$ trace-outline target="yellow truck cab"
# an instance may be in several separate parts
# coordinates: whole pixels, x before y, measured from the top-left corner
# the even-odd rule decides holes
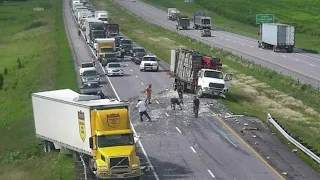
[[[115,53],[116,48],[115,43],[115,38],[98,38],[100,39],[96,39],[97,47],[96,49],[97,57],[102,57],[105,55],[103,54],[111,53]]]
[[[126,178],[135,179],[139,179],[141,174],[139,157],[136,154],[136,149],[134,135],[130,125],[129,112],[128,104],[120,102],[116,100],[108,99],[102,99],[98,96],[90,95],[81,95],[69,89],[32,93],[32,99],[35,127],[37,137],[43,139],[45,150],[49,147],[73,154],[79,154],[86,162],[94,175],[100,179]]]

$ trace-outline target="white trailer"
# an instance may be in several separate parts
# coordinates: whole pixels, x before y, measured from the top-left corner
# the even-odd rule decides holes
[[[260,27],[260,34],[259,32],[260,37],[259,44],[259,48],[268,49],[273,49],[275,52],[279,50],[285,50],[290,53],[293,52],[293,49],[295,45],[295,31],[294,26],[284,24],[274,23],[262,23]]]
[[[77,7],[84,6],[83,3],[79,3],[81,2],[77,3],[73,3],[72,8],[73,13],[74,13]]]
[[[90,32],[90,23],[98,22],[102,22],[103,21],[99,20],[95,17],[96,18],[86,18],[85,23],[85,38],[88,44],[89,42],[90,44],[91,39],[90,38],[90,34],[89,36]]]
[[[79,16],[81,13],[82,12],[88,11],[87,7],[83,6],[78,6],[80,7],[77,7],[74,13],[74,15],[77,21],[79,20]]]
[[[108,24],[109,20],[109,13],[106,11],[95,11],[95,17],[100,20],[104,22],[106,24]]]

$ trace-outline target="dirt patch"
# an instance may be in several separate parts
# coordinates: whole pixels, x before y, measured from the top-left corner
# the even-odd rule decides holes
[[[172,48],[178,46],[180,45],[176,43],[170,39],[169,39],[165,37],[149,37],[147,38],[151,41],[156,42],[162,45],[163,46]]]

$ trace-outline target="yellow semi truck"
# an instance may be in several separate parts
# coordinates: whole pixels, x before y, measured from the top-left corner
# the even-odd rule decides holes
[[[86,95],[81,95],[69,89],[32,93],[32,101],[33,107],[35,128],[37,137],[43,139],[45,151],[52,148],[59,149],[66,153],[71,153],[80,154],[91,171],[97,178],[102,179],[126,178],[133,179],[139,179],[141,174],[140,167],[140,160],[136,153],[134,134],[131,128],[129,116],[128,104],[120,102],[116,100],[102,99],[98,96]]]
[[[106,54],[111,53],[115,53],[116,48],[115,45],[115,38],[98,38],[100,39],[96,39],[96,52],[97,57],[101,57],[105,55]]]

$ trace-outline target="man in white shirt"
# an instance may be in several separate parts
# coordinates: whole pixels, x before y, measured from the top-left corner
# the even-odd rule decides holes
[[[150,122],[151,120],[151,119],[147,112],[146,105],[144,101],[138,100],[138,102],[136,106],[136,108],[138,108],[140,115],[140,121],[143,122],[143,120],[142,116],[145,115],[149,120]]]

